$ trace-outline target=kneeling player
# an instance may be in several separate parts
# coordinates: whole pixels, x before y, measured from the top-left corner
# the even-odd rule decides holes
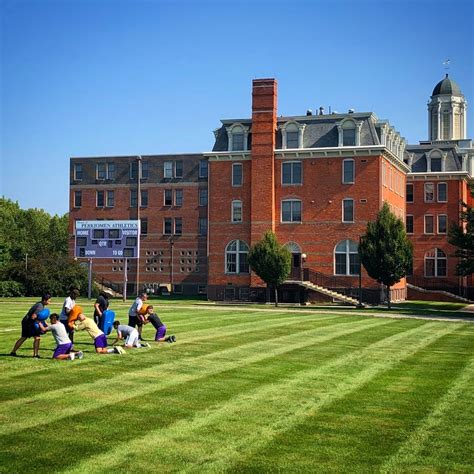
[[[138,331],[134,328],[130,326],[120,324],[120,321],[115,321],[113,324],[114,329],[116,329],[117,333],[117,337],[113,344],[114,345],[120,340],[125,340],[124,344],[126,348],[130,348],[137,347],[135,348],[146,347],[151,347],[146,342],[140,342],[140,337]]]
[[[84,316],[81,312],[74,323],[75,330],[85,330],[94,341],[96,353],[104,354],[113,353],[124,353],[125,351],[121,348],[117,347],[115,348],[107,349],[107,339],[104,333],[101,331],[93,320]]]
[[[176,338],[174,335],[166,336],[167,327],[160,319],[157,314],[153,312],[153,306],[149,305],[146,312],[144,324],[151,323],[156,330],[155,339],[156,342],[167,342],[171,343],[176,342]]]
[[[73,344],[70,339],[67,333],[66,327],[60,322],[56,313],[50,314],[50,325],[45,327],[43,331],[51,331],[57,345],[52,358],[59,360],[66,360],[83,359],[83,351],[72,351]]]

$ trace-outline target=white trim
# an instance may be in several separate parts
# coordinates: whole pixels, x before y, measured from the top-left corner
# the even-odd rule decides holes
[[[446,235],[448,232],[448,218],[447,214],[438,214],[437,217],[437,234],[442,235]],[[445,225],[446,231],[444,232],[440,232],[439,227],[439,221],[440,217],[444,217],[446,218],[446,222]]]
[[[348,159],[343,159],[342,164],[342,184],[354,184],[355,182],[355,160],[352,158],[346,158]],[[344,181],[344,166],[346,162],[351,162],[353,163],[352,176],[352,181]]]
[[[243,204],[242,200],[237,199],[231,201],[231,223],[235,224],[239,224],[243,222]],[[236,203],[240,203],[240,220],[234,220],[234,204],[238,204]]]
[[[423,192],[423,202],[426,203],[432,203],[436,202],[435,191],[435,183],[431,182],[426,182],[424,183]],[[432,192],[433,196],[434,197],[430,200],[427,200],[426,197],[426,187],[427,185],[431,185],[433,188]]]
[[[428,259],[433,260],[434,260],[434,275],[432,275],[428,276],[426,270],[426,264],[427,258],[426,254],[432,250],[434,250],[433,249],[426,251],[424,255],[424,277],[429,278],[447,278],[448,272],[448,259],[446,254],[443,250],[436,247],[437,248],[434,248],[435,253],[435,257],[431,257]],[[438,260],[445,260],[446,262],[446,271],[444,275],[438,275]],[[438,259],[437,252],[439,250],[444,253],[444,257],[439,257]]]
[[[282,198],[280,202],[280,223],[285,224],[298,224],[302,223],[303,212],[302,205],[302,200],[297,198]],[[300,218],[299,222],[298,220],[283,221],[283,203],[285,202],[299,202],[300,204]],[[293,217],[293,208],[291,205],[291,217]]]
[[[352,198],[343,198],[341,204],[342,216],[341,216],[343,224],[344,223],[354,223],[355,221],[355,200]],[[344,202],[347,201],[351,201],[352,203],[352,215],[353,219],[352,221],[348,221],[344,220]]]
[[[231,185],[233,187],[242,187],[243,185],[244,178],[243,173],[243,164],[241,163],[233,163],[232,166]],[[237,167],[235,166],[240,166],[241,168],[241,183],[239,184],[234,184],[234,167]]]
[[[283,161],[281,164],[281,185],[284,186],[298,186],[303,185],[303,170],[302,161],[300,160],[286,160],[288,161]],[[301,173],[300,171],[301,181],[298,183],[292,182],[290,183],[283,183],[283,166],[286,164],[296,164],[294,163],[299,163],[301,167]],[[293,181],[293,175],[294,175],[293,171],[293,167],[291,167],[291,180]]]
[[[436,184],[436,194],[437,202],[442,203],[447,203],[448,201],[448,183],[446,182],[439,182],[437,183]],[[439,197],[439,187],[442,183],[443,184],[446,186],[446,199],[444,200],[440,200]]]
[[[405,217],[405,229],[407,234],[409,235],[413,235],[414,233],[414,215],[412,214],[406,214]],[[407,221],[408,217],[411,217],[412,219],[412,231],[410,232],[408,232],[407,227]]]
[[[355,255],[359,252],[350,252],[350,242],[355,243],[358,249],[358,243],[350,239],[345,239],[336,243],[333,249],[333,275],[338,276],[358,277],[360,273],[354,274],[350,274],[350,255]],[[346,247],[344,253],[338,251],[338,254],[343,254],[346,258],[346,273],[342,274],[340,273],[336,273],[336,248],[340,243],[344,242]]]

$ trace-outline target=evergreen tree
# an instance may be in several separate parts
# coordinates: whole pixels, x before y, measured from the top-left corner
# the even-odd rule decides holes
[[[274,233],[269,231],[264,234],[263,238],[252,247],[249,252],[248,259],[249,264],[252,269],[265,283],[274,287],[275,297],[275,305],[278,306],[278,296],[277,292],[278,286],[282,284],[287,278],[291,270],[291,254],[287,248],[279,244]]]
[[[460,225],[453,223],[449,229],[448,238],[449,243],[457,247],[454,255],[460,259],[456,269],[458,275],[465,276],[471,275],[474,271],[474,209],[463,202],[462,205],[463,209],[460,215],[461,221]]]
[[[361,261],[369,276],[387,286],[388,308],[391,309],[390,292],[390,287],[406,275],[406,272],[412,260],[412,245],[407,236],[403,221],[395,216],[390,210],[389,204],[385,202],[375,221],[368,223],[366,232],[361,238],[359,249],[359,256]]]

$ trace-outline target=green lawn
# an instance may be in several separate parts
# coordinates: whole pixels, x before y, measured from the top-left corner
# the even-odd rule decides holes
[[[178,342],[129,352],[124,355],[96,355],[86,333],[76,335],[77,347],[86,352],[83,361],[51,361],[52,336],[44,335],[40,352],[44,359],[32,359],[31,342],[25,342],[16,359],[7,356],[19,335],[21,318],[33,300],[0,301],[0,473],[27,472],[280,472],[474,472],[474,324],[468,323],[363,317],[349,312],[325,312],[255,307],[229,307],[153,302],[171,333],[176,334]],[[111,302],[123,322],[129,303]],[[93,303],[83,299],[80,303],[90,316]],[[154,329],[147,326],[144,335],[150,340]],[[51,310],[59,311],[61,302],[58,298]]]

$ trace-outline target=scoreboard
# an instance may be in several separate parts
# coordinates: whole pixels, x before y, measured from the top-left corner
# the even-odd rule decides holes
[[[139,258],[140,230],[140,220],[96,220],[94,221],[76,221],[75,257],[86,258]]]

